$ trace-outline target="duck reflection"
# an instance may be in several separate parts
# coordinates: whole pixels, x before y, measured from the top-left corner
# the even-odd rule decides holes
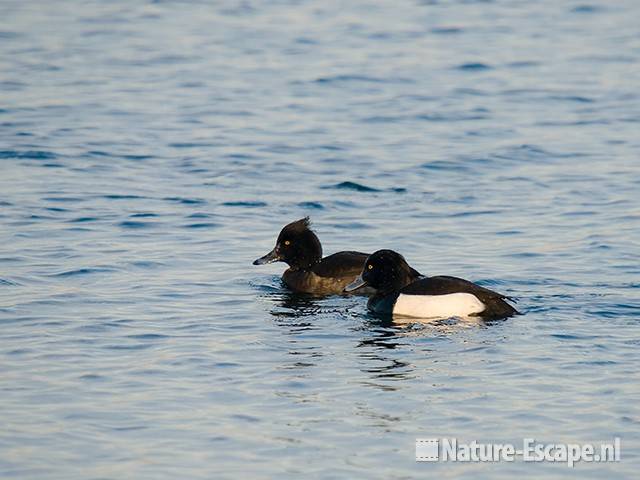
[[[402,387],[401,382],[415,377],[413,365],[409,362],[391,355],[392,351],[408,346],[402,340],[402,329],[397,328],[390,319],[382,319],[367,322],[360,331],[364,335],[356,345],[358,357],[361,361],[361,371],[367,375],[361,384],[387,391],[395,391]]]
[[[381,316],[367,313],[367,320],[356,329],[362,336],[356,347],[360,350],[358,356],[362,361],[361,371],[367,375],[361,384],[387,391],[394,391],[402,388],[406,381],[416,378],[419,373],[411,362],[404,359],[414,356],[398,354],[393,350],[413,350],[416,345],[414,339],[419,337],[424,338],[448,338],[455,334],[470,329],[487,327],[498,322],[484,320],[477,318],[421,319],[406,319],[385,315]],[[422,355],[428,356],[432,349],[422,347]]]
[[[308,369],[321,363],[325,356],[335,354],[335,348],[328,348],[327,342],[322,342],[324,335],[334,336],[330,329],[336,325],[336,318],[345,320],[356,319],[348,329],[357,337],[353,352],[344,352],[345,361],[354,357],[360,370],[364,375],[359,384],[385,391],[397,391],[421,374],[409,359],[415,358],[416,338],[444,338],[472,328],[484,328],[494,323],[478,318],[424,319],[393,317],[386,315],[377,315],[366,311],[364,306],[345,297],[324,297],[290,291],[284,288],[278,288],[274,286],[260,296],[269,303],[269,312],[274,323],[279,326],[288,337],[286,348],[293,361],[283,364],[280,368],[297,370],[299,374],[308,375]],[[422,358],[427,357],[432,349],[421,344]],[[346,333],[341,329],[341,335]]]
[[[270,306],[268,310],[272,320],[287,335],[286,344],[287,354],[292,357],[291,362],[284,362],[277,368],[296,371],[297,376],[304,377],[304,371],[315,366],[324,356],[322,345],[311,344],[301,336],[311,334],[315,331],[321,329],[322,325],[315,322],[323,311],[320,301],[323,298],[310,294],[292,292],[280,286],[260,295]]]
[[[284,291],[264,296],[273,302],[275,306],[270,312],[274,317],[299,318],[317,315],[322,310],[319,301],[323,298],[314,295],[302,293],[298,293],[284,290]]]

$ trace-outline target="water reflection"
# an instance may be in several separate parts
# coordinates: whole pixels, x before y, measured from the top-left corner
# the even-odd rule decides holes
[[[292,292],[284,288],[262,286],[261,289],[268,289],[269,291],[259,296],[268,302],[269,310],[272,320],[288,337],[286,341],[287,354],[292,357],[292,361],[284,363],[278,368],[286,370],[294,370],[298,376],[305,370],[316,366],[324,356],[320,342],[309,343],[303,335],[307,335],[321,329],[323,325],[315,323],[323,310],[320,302],[321,298],[313,295]],[[276,283],[281,284],[279,278]]]
[[[378,411],[365,403],[358,403],[356,406],[356,415],[363,417],[368,420],[368,423],[372,426],[383,428],[387,428],[391,425],[403,420],[402,416],[390,414],[390,412]]]
[[[273,307],[269,312],[276,320],[280,320],[290,318],[296,319],[302,317],[316,316],[322,310],[320,302],[325,297],[321,297],[310,294],[293,292],[287,289],[279,277],[273,277],[270,283],[264,284],[251,283],[252,287],[259,292],[258,296],[262,299],[267,301],[269,305]]]
[[[319,301],[323,298],[309,294],[297,293],[285,290],[277,293],[265,295],[275,306],[270,312],[274,317],[296,318],[312,316],[319,314],[323,310]]]
[[[460,333],[473,329],[488,327],[498,322],[488,322],[480,318],[416,319],[373,314],[366,311],[363,302],[355,302],[343,297],[323,297],[292,292],[281,286],[274,285],[259,295],[268,302],[268,310],[274,323],[287,335],[287,353],[295,359],[281,368],[301,371],[317,365],[331,350],[321,349],[319,345],[326,345],[327,339],[345,335],[356,336],[355,348],[352,353],[363,376],[359,384],[384,391],[397,391],[421,374],[409,359],[414,358],[417,341],[427,344],[450,340]],[[337,317],[347,321],[351,318],[357,321],[344,324],[349,328],[335,331]],[[421,358],[429,357],[432,349],[422,344],[420,351]],[[337,339],[343,345],[343,339]]]
[[[366,375],[361,384],[386,391],[394,391],[402,387],[395,382],[414,378],[414,365],[397,356],[402,354],[402,349],[409,346],[402,342],[401,329],[395,328],[391,319],[377,319],[373,321],[366,322],[361,331],[364,335],[356,345],[358,358],[361,365],[360,370]],[[397,349],[401,352],[393,352]]]
[[[413,358],[415,345],[414,338],[429,339],[435,342],[449,340],[457,334],[475,328],[482,328],[493,324],[478,318],[420,319],[399,318],[388,316],[376,316],[369,313],[365,322],[357,329],[363,336],[356,346],[359,350],[358,356],[362,363],[361,371],[366,375],[361,384],[386,391],[393,391],[401,389],[406,382],[419,376],[414,365],[405,359]],[[421,348],[421,356],[430,356],[432,348]]]

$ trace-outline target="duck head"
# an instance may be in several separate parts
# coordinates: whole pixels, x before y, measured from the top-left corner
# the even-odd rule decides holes
[[[399,290],[416,279],[420,274],[411,267],[407,263],[403,256],[396,252],[391,250],[379,250],[369,256],[364,265],[363,270],[360,276],[345,288],[345,292],[350,292],[368,285],[380,293],[386,293]]]
[[[285,263],[295,270],[305,270],[310,268],[322,259],[322,248],[319,240],[315,233],[311,230],[309,216],[286,225],[281,231],[273,250],[264,256],[257,259],[252,263],[255,265],[261,265],[280,261]]]

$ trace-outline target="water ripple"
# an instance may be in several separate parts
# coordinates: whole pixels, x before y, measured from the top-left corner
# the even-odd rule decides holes
[[[378,192],[381,190],[371,187],[358,183],[350,181],[345,181],[337,184],[324,187],[324,188],[342,190],[350,190],[360,192]]]
[[[0,370],[0,478],[211,478],[273,478],[308,477],[389,479],[425,477],[425,463],[411,461],[413,438],[454,434],[460,440],[517,441],[525,436],[574,443],[622,437],[622,461],[579,465],[580,475],[592,478],[636,478],[639,408],[636,404],[640,350],[638,162],[639,157],[638,2],[502,2],[482,0],[395,2],[170,2],[52,2],[1,2],[0,161]],[[285,263],[255,266],[251,262],[271,249],[283,224],[310,214],[326,255],[343,250],[398,249],[418,271],[463,277],[517,298],[522,315],[498,323],[455,319],[405,323],[369,314],[364,296],[304,296],[288,291],[281,279]],[[565,466],[516,462],[496,464],[478,475],[497,479],[570,477]],[[451,465],[435,461],[427,470],[432,477],[478,476],[474,464],[454,472]]]
[[[28,150],[24,151],[8,150],[2,150],[0,153],[0,159],[30,159],[43,160],[54,159],[58,157],[55,153],[48,151]]]

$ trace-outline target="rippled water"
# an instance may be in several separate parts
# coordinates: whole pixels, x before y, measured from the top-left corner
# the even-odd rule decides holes
[[[640,47],[638,2],[523,1],[319,2],[26,2],[6,0],[0,4],[0,477],[5,478],[300,478],[492,477],[633,477],[640,459],[640,254]],[[429,325],[389,325],[367,315],[363,297],[306,298],[286,293],[279,279],[283,266],[253,267],[250,262],[270,249],[282,224],[310,214],[327,253],[345,249],[396,248],[422,273],[460,275],[518,298],[523,316],[487,325],[450,321]],[[414,438],[446,436],[468,441],[520,442],[527,435],[546,442],[622,441],[622,463],[568,467],[549,464],[427,464],[414,462]]]

